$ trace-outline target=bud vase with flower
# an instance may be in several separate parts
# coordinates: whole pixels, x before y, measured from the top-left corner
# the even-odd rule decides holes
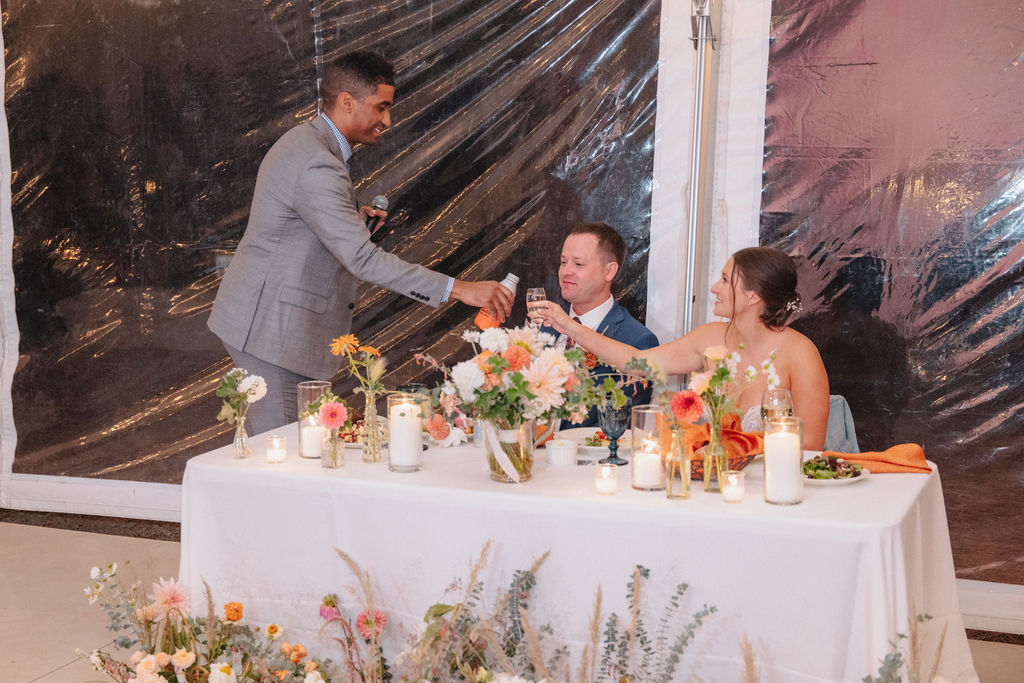
[[[387,365],[386,360],[374,346],[361,345],[356,335],[346,334],[333,340],[330,351],[336,356],[344,356],[348,363],[349,375],[357,379],[360,386],[353,391],[363,393],[365,398],[362,444],[363,448],[362,461],[370,463],[382,462],[380,432],[377,418],[376,399],[386,391],[382,381]]]
[[[260,375],[250,375],[245,369],[235,367],[231,369],[222,379],[216,390],[216,395],[224,399],[221,409],[217,416],[218,421],[223,420],[235,427],[233,442],[233,458],[245,458],[252,454],[248,442],[248,438],[245,427],[245,419],[249,406],[265,396],[267,389],[266,381]]]

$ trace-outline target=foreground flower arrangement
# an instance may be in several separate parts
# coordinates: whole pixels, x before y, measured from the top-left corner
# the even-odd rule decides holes
[[[688,586],[680,582],[667,598],[655,622],[645,614],[650,570],[636,565],[626,587],[627,618],[604,614],[600,587],[588,617],[589,637],[573,667],[568,648],[547,625],[533,624],[530,611],[538,571],[547,560],[547,552],[528,569],[515,571],[510,583],[486,609],[481,575],[491,552],[487,542],[464,580],[457,580],[445,591],[444,600],[426,608],[423,629],[405,639],[405,648],[390,661],[385,657],[383,643],[388,617],[377,605],[370,574],[342,551],[337,552],[357,581],[348,591],[358,605],[356,617],[347,616],[337,593],[324,596],[318,611],[325,632],[339,648],[338,662],[311,657],[304,644],[287,642],[287,635],[276,623],[261,627],[243,623],[243,604],[226,602],[222,615],[189,616],[189,599],[184,588],[173,580],[159,579],[144,602],[139,582],[123,588],[118,582],[117,564],[92,568],[91,585],[84,590],[91,604],[99,602],[108,614],[108,629],[119,633],[114,645],[132,652],[124,662],[103,651],[78,652],[117,683],[270,683],[401,682],[547,683],[555,681],[668,683],[680,679],[682,662],[702,625],[716,613],[716,607],[704,605],[688,617],[682,612]],[[920,655],[922,644],[918,624],[932,617],[920,615],[909,623],[908,634],[897,634],[876,675],[863,678],[870,683],[943,682],[937,674],[945,630],[928,675]],[[760,682],[756,653],[745,634],[739,642],[742,683]],[[208,586],[207,603],[213,604]]]

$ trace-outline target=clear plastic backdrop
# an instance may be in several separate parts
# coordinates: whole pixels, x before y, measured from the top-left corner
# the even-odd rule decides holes
[[[1024,14],[1015,0],[983,3],[837,0],[814,2],[775,0],[769,61],[765,177],[760,239],[799,256],[804,314],[795,325],[816,341],[826,364],[833,393],[845,394],[851,405],[862,450],[879,449],[899,442],[918,442],[941,469],[959,577],[1018,583],[1024,582],[1020,554],[1024,539],[1016,514],[1024,491],[1022,419],[1024,412],[1024,301],[1020,284],[1024,265],[1024,135],[1019,124],[1024,108]]]
[[[560,242],[575,220],[604,220],[624,233],[629,255],[616,292],[641,320],[645,309],[660,5],[657,0],[447,1],[220,1],[84,3],[73,0],[16,0],[5,8],[6,98],[13,170],[14,261],[21,358],[11,391],[19,441],[13,472],[178,483],[188,457],[228,442],[228,430],[214,419],[220,405],[213,392],[230,359],[204,324],[223,268],[244,228],[257,168],[268,147],[286,130],[316,113],[317,72],[324,61],[352,48],[373,48],[395,62],[398,71],[394,126],[375,147],[357,150],[352,167],[362,199],[386,194],[393,207],[384,248],[459,278],[499,279],[512,270],[525,286],[544,286],[555,296]],[[437,378],[412,362],[412,351],[425,348],[442,359],[465,350],[458,336],[475,312],[460,304],[431,309],[377,287],[363,286],[352,330],[391,359],[390,385]],[[335,389],[346,395],[352,385],[339,376]],[[521,301],[512,321],[526,316]]]

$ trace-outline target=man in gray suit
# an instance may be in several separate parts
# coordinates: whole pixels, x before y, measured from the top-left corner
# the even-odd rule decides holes
[[[358,51],[341,56],[326,67],[321,87],[323,110],[317,117],[288,131],[268,152],[259,169],[247,228],[221,282],[207,326],[221,339],[236,365],[267,379],[268,395],[250,407],[247,420],[254,434],[297,420],[296,383],[309,379],[330,379],[339,371],[341,360],[330,353],[330,340],[350,331],[358,280],[363,279],[435,307],[452,298],[476,307],[486,307],[502,321],[510,312],[513,296],[496,281],[465,282],[407,262],[373,245],[363,216],[386,214],[358,204],[347,164],[354,143],[373,144],[390,125],[390,108],[394,99],[394,69],[387,61],[372,52]]]

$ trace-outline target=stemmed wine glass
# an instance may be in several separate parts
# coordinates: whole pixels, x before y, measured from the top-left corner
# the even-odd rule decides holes
[[[769,419],[777,417],[793,416],[793,402],[789,390],[780,388],[768,388],[763,395],[761,405],[761,415],[762,423],[766,424]]]
[[[625,431],[630,421],[631,413],[631,405],[628,403],[621,408],[616,409],[610,400],[605,400],[598,408],[598,424],[601,430],[609,440],[609,456],[598,461],[603,464],[627,465],[629,461],[618,457],[619,439]]]
[[[536,287],[532,288],[528,288],[526,292],[526,297],[528,316],[528,324],[531,329],[536,330],[540,329],[540,320],[536,318],[532,315],[533,308],[530,303],[533,303],[547,300],[545,289],[542,287]]]

